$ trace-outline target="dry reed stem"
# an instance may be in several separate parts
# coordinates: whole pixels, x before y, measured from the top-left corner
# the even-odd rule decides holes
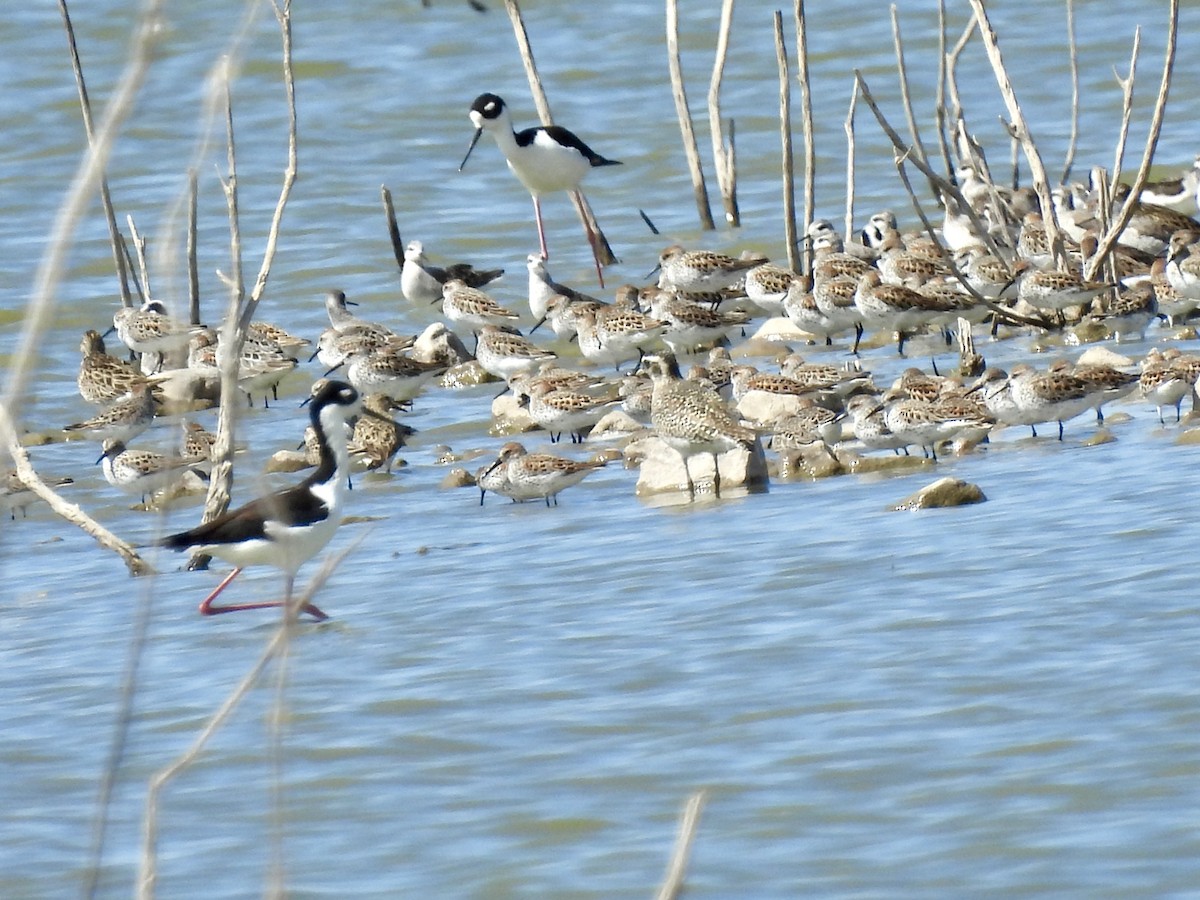
[[[1039,151],[1028,126],[1012,85],[1000,51],[997,35],[988,17],[983,0],[970,0],[990,64],[1013,126],[1020,140],[1024,155],[1029,166],[1034,189],[1039,198],[1043,220],[1056,265],[1065,269],[1066,261],[1062,235],[1057,222],[1047,173]]]
[[[513,27],[519,51],[526,73],[530,88],[542,125],[547,126],[554,124],[547,98],[538,73],[529,38],[517,0],[505,0],[505,7]],[[611,265],[618,262],[605,235],[601,229],[584,194],[580,191],[571,191],[569,196],[584,227],[595,236],[594,250],[602,265]]]
[[[1085,278],[1093,280],[1107,256],[1112,252],[1139,202],[1139,196],[1147,181],[1163,123],[1177,49],[1179,6],[1179,0],[1171,0],[1164,66],[1152,116],[1151,123],[1141,163],[1128,196],[1114,222],[1099,243],[1096,253],[1085,269]]]
[[[734,227],[740,227],[740,214],[737,203],[735,156],[733,146],[733,126],[730,122],[730,135],[727,141],[723,133],[720,110],[720,91],[727,57],[734,5],[734,0],[723,0],[713,69],[707,98],[710,132],[713,149],[714,169],[721,194],[727,223]]]
[[[780,83],[780,115],[782,175],[785,242],[789,269],[800,273],[799,240],[797,232],[793,152],[791,128],[791,103],[789,66],[783,31],[781,11],[775,11],[773,18],[776,57]]]
[[[381,196],[387,224],[390,243],[399,268],[402,270],[405,262],[404,257],[405,250],[397,220],[392,195],[386,185],[381,185]]]
[[[797,39],[797,53],[798,77],[801,89],[801,117],[805,151],[804,200],[803,233],[806,235],[815,215],[815,131],[813,117],[807,36],[807,21],[804,0],[796,0],[794,10]],[[802,260],[802,273],[807,274],[811,269],[812,245],[806,245]]]
[[[656,895],[655,900],[675,900],[682,894],[690,852],[698,826],[700,815],[707,797],[707,791],[701,790],[692,794],[686,802],[681,813],[678,830],[664,881]]]
[[[157,868],[158,818],[160,795],[172,780],[194,763],[212,738],[217,734],[241,702],[255,686],[268,665],[290,642],[294,616],[288,615],[274,632],[260,656],[209,719],[186,750],[170,764],[156,772],[149,780],[142,826],[142,843],[137,896],[142,900],[151,900],[155,895],[158,874]],[[344,550],[327,557],[321,568],[304,591],[299,594],[289,613],[309,603],[346,558],[366,536],[365,531]]]
[[[855,182],[856,177],[855,164],[855,116],[859,91],[857,80],[852,86],[852,94],[844,127],[847,143],[846,184],[846,196],[844,226],[844,240],[849,242],[854,226]]]
[[[115,213],[106,177],[102,171],[99,180],[100,194],[110,238],[110,245],[118,278],[122,307],[131,307],[132,301],[128,281],[125,257],[119,238],[120,233],[116,223]],[[85,130],[90,146],[94,141],[94,128],[90,102],[76,42],[75,35],[66,0],[59,0],[59,7],[67,37],[73,69],[80,101]]]
[[[1135,83],[1136,71],[1140,50],[1140,38],[1141,30],[1140,25],[1135,28],[1130,63],[1127,77],[1123,79],[1116,70],[1115,65],[1113,71],[1122,92],[1122,111],[1121,122],[1114,157],[1114,164],[1112,169],[1113,177],[1119,178],[1123,167],[1126,144],[1132,116],[1133,89]]]
[[[694,197],[701,226],[704,230],[715,230],[715,224],[712,216],[696,137],[688,105],[680,58],[679,43],[678,11],[677,0],[666,0],[666,26],[668,63],[674,101],[693,187]]]
[[[127,271],[127,278],[132,281],[137,294],[139,305],[144,304],[148,297],[136,272],[138,267],[133,255],[130,251],[127,241],[123,234],[118,233],[116,239],[126,263]]]
[[[1063,174],[1060,183],[1064,184],[1069,183],[1070,175],[1075,159],[1078,136],[1080,97],[1079,71],[1074,13],[1074,0],[1065,0],[1068,38],[1069,60],[1072,88],[1071,123],[1070,133]]]

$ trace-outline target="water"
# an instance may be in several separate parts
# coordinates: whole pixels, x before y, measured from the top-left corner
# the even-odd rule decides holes
[[[1197,605],[1189,571],[1194,452],[1139,403],[1122,405],[1113,443],[1088,448],[1089,422],[1071,422],[1064,444],[1007,433],[984,451],[936,469],[981,484],[989,502],[951,511],[899,515],[886,509],[936,474],[773,484],[768,495],[658,509],[634,499],[636,473],[609,466],[550,510],[441,489],[435,445],[491,449],[488,389],[423,396],[410,422],[421,430],[396,477],[358,479],[349,511],[373,521],[346,527],[334,547],[365,538],[319,597],[336,621],[301,634],[289,659],[282,781],[286,883],[297,896],[646,897],[662,877],[680,804],[693,789],[709,790],[689,873],[689,897],[1185,895],[1198,883]],[[485,88],[508,97],[519,124],[534,119],[505,16],[447,2],[425,11],[415,2],[295,8],[301,167],[262,314],[311,337],[322,327],[321,291],[336,285],[398,330],[422,328],[434,315],[403,303],[381,213],[379,185],[391,187],[405,239],[420,238],[435,258],[509,268],[500,297],[518,298],[534,234],[527,197],[485,141],[463,174],[454,172],[470,135],[466,105]],[[147,778],[179,755],[258,655],[271,632],[269,616],[202,620],[192,608],[222,573],[180,574],[176,558],[152,556],[163,576],[131,581],[119,561],[39,508],[3,529],[0,795],[8,812],[0,846],[0,896],[62,896],[78,890],[136,609],[154,604],[128,745],[114,800],[101,895],[128,896],[136,871]],[[743,230],[699,233],[667,84],[660,7],[632,2],[612,4],[527,3],[527,22],[557,118],[625,167],[596,174],[588,194],[619,256],[612,281],[640,279],[669,240],[781,254],[776,77],[768,4],[739,4],[724,94],[725,114],[736,117]],[[83,140],[60,25],[49,6],[14,8],[0,25],[0,130],[1,352],[10,354],[35,267]],[[164,896],[249,896],[264,885],[271,852],[270,678],[163,797],[159,892]],[[109,172],[118,209],[160,246],[198,140],[203,78],[240,14],[235,4],[173,4],[155,68]],[[889,21],[810,3],[810,45],[818,122],[818,213],[841,221],[845,114],[857,66],[900,126]],[[247,274],[254,276],[279,185],[285,139],[275,26],[268,12],[254,25],[234,99]],[[81,226],[26,419],[35,430],[77,420],[85,411],[73,388],[80,331],[106,325],[116,300],[98,203]],[[1069,128],[1063,10],[993,9],[1014,82],[1053,172],[1060,171]],[[1078,3],[1084,114],[1077,164],[1109,163],[1120,102],[1110,67],[1126,68],[1134,21],[1110,5]],[[91,445],[57,444],[34,451],[47,474],[74,476],[70,498],[134,543],[195,521],[194,507],[160,518],[134,512],[102,480]],[[219,317],[228,256],[221,132],[199,160],[204,315]],[[317,372],[310,365],[285,384],[279,405],[247,413],[237,492],[244,499],[265,456],[299,439],[305,420],[293,408]],[[123,61],[134,4],[111,1],[74,12],[93,100],[105,98]],[[910,221],[885,140],[859,111],[859,212],[890,206]],[[994,164],[1007,156],[992,77],[976,46],[962,62],[963,99]],[[935,4],[900,4],[913,89],[922,110],[931,109]],[[567,203],[546,201],[553,275],[587,289],[591,261]],[[1200,81],[1195,58],[1181,55],[1159,161],[1179,169],[1196,153],[1183,106]],[[685,64],[700,123],[717,9],[705,8],[684,21]],[[1145,13],[1133,158],[1158,76],[1165,11]],[[246,598],[271,596],[279,576],[247,571],[236,585]],[[1000,366],[1028,355],[1026,339],[980,346]],[[886,384],[903,363],[878,350],[866,359]],[[170,271],[152,270],[156,293],[178,297]],[[643,207],[665,234],[648,236],[636,208]],[[1200,23],[1185,9],[1183,35]]]

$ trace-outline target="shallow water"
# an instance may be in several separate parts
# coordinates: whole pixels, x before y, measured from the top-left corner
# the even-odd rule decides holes
[[[486,450],[491,387],[423,395],[409,421],[420,430],[395,477],[357,478],[349,512],[373,521],[346,526],[333,547],[364,539],[319,597],[335,621],[303,632],[289,657],[282,781],[286,883],[297,896],[646,897],[662,877],[680,805],[693,789],[709,790],[689,872],[689,896],[1161,896],[1191,892],[1199,877],[1197,654],[1200,617],[1189,571],[1195,452],[1139,402],[1118,405],[1112,444],[1084,446],[1095,426],[1081,417],[1062,443],[1009,430],[980,452],[902,477],[773,483],[768,494],[658,509],[634,498],[635,473],[611,465],[548,509],[443,489],[434,446]],[[312,337],[322,328],[321,291],[337,285],[396,330],[418,330],[435,316],[402,301],[378,194],[390,186],[405,239],[421,238],[433,257],[509,268],[497,296],[518,299],[534,234],[527,196],[484,141],[462,175],[455,171],[471,133],[465,108],[485,88],[508,96],[520,125],[533,119],[506,16],[447,2],[425,11],[414,1],[294,9],[302,165],[262,315]],[[180,573],[176,557],[151,556],[163,575],[134,582],[116,559],[36,506],[27,519],[2,523],[0,793],[9,812],[0,842],[0,896],[61,896],[78,890],[137,608],[153,604],[127,752],[114,799],[101,895],[128,896],[135,878],[147,778],[176,757],[256,658],[272,630],[269,615],[200,619],[193,606],[223,572]],[[624,166],[589,179],[589,197],[619,257],[611,281],[640,280],[669,240],[782,255],[776,80],[769,5],[739,4],[723,100],[736,119],[743,230],[699,233],[667,84],[659,6],[614,2],[599,23],[593,3],[526,3],[529,31],[557,118]],[[0,23],[0,286],[6,318],[21,308],[83,138],[59,20],[50,7],[15,8]],[[163,798],[160,847],[161,896],[248,896],[265,884],[271,836],[270,679]],[[174,4],[151,80],[110,167],[115,202],[159,246],[197,141],[202,80],[238,16],[234,4]],[[889,22],[810,4],[810,48],[818,123],[818,214],[842,219],[845,107],[857,66],[900,126]],[[81,226],[25,419],[34,430],[74,421],[87,412],[74,391],[79,333],[108,323],[116,298],[99,204]],[[255,25],[234,100],[247,275],[255,273],[282,170],[284,134],[275,26],[268,12]],[[1060,171],[1070,121],[1063,12],[992,11],[1015,82],[1052,171]],[[1119,99],[1110,68],[1126,69],[1134,21],[1103,3],[1077,3],[1085,113],[1076,165],[1110,164]],[[194,506],[159,517],[131,511],[95,468],[93,444],[38,447],[34,458],[49,474],[74,476],[69,497],[135,544],[195,521]],[[247,498],[262,459],[299,439],[313,364],[284,384],[279,405],[247,412],[237,494]],[[219,317],[224,295],[215,271],[228,269],[222,130],[199,161],[205,316]],[[112,1],[73,11],[94,102],[109,93],[136,5]],[[886,142],[859,108],[859,213],[889,206],[911,221]],[[976,46],[962,64],[964,99],[995,165],[1008,157],[992,77]],[[586,290],[595,276],[567,202],[546,200],[553,275]],[[901,3],[910,75],[923,110],[931,107],[936,4]],[[1182,53],[1159,159],[1165,168],[1185,167],[1197,151],[1185,113],[1200,61]],[[942,473],[979,483],[989,502],[957,510],[897,514],[886,508]],[[689,90],[701,120],[717,11],[712,3],[683,23]],[[1162,9],[1146,14],[1135,135],[1143,132],[1160,62]],[[986,343],[980,349],[999,366],[1028,356],[1028,338]],[[238,579],[243,597],[270,597],[280,580],[265,570]],[[885,384],[906,365],[886,348],[864,359]],[[162,268],[152,271],[156,293],[180,290]],[[0,354],[14,350],[17,330],[3,319]],[[173,444],[174,424],[148,434]],[[648,236],[638,207],[664,232]],[[1184,35],[1200,23],[1185,9]]]

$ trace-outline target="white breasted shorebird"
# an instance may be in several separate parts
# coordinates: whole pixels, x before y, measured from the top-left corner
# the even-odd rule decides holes
[[[15,520],[17,509],[21,511],[23,517],[27,517],[27,508],[39,499],[38,495],[23,482],[15,469],[9,469],[0,473],[0,513],[7,510],[10,515],[10,520]],[[44,483],[51,487],[57,487],[73,483],[73,479],[69,477],[49,478],[43,477]]]
[[[1115,299],[1110,300],[1104,312],[1096,316],[1105,326],[1118,343],[1129,337],[1138,340],[1144,339],[1146,330],[1152,321],[1160,317],[1159,306],[1154,286],[1147,280],[1123,290],[1119,290]]]
[[[410,241],[406,247],[401,275],[401,290],[408,302],[432,304],[441,298],[444,284],[453,279],[461,280],[470,287],[481,288],[503,275],[504,269],[478,270],[466,263],[456,263],[444,268],[432,265],[425,255],[423,243],[419,241]]]
[[[331,290],[325,293],[324,306],[332,328],[339,332],[354,328],[381,329],[388,332],[384,327],[363,319],[348,309],[348,306],[357,306],[357,302],[349,300],[344,292],[340,290]]]
[[[143,381],[133,383],[129,394],[85,421],[65,426],[64,431],[92,440],[127,442],[147,429],[155,416],[156,404],[149,384]]]
[[[895,438],[910,446],[921,446],[933,460],[937,460],[937,445],[963,438],[976,442],[990,430],[995,421],[982,408],[982,404],[962,403],[949,403],[908,398],[892,399],[890,390],[884,397],[886,404],[884,412],[884,423]]]
[[[493,93],[483,93],[474,100],[469,112],[469,117],[476,130],[458,171],[463,168],[484,131],[491,134],[507,161],[509,167],[530,193],[533,201],[541,256],[548,261],[549,255],[545,238],[540,202],[543,195],[561,190],[576,194],[584,177],[594,168],[619,165],[620,161],[608,159],[595,152],[571,131],[556,125],[531,127],[518,132],[514,131],[509,110],[504,100]],[[599,280],[603,287],[603,277],[598,248],[599,237],[585,224],[585,230],[593,255]]]
[[[672,245],[661,252],[658,266],[650,274],[659,273],[658,284],[660,288],[688,293],[719,291],[730,287],[744,278],[747,271],[768,262],[765,257],[753,256],[746,258],[736,258],[718,252],[705,250],[688,250],[678,245]]]
[[[852,423],[855,438],[868,450],[891,450],[898,455],[902,451],[907,455],[907,444],[905,439],[892,433],[886,424],[885,415],[886,408],[878,397],[861,393],[850,398],[847,402],[845,411]]]
[[[318,437],[320,463],[315,471],[298,484],[260,498],[197,527],[161,539],[157,545],[176,550],[189,550],[218,557],[236,565],[234,571],[201,603],[200,612],[207,615],[246,609],[284,606],[289,615],[304,611],[320,620],[328,617],[311,603],[298,610],[291,608],[295,575],[301,566],[324,548],[334,534],[341,520],[349,468],[347,445],[347,423],[358,407],[359,393],[351,386],[339,381],[322,379],[314,384],[310,398],[310,421]],[[283,570],[285,581],[285,600],[214,607],[213,601],[245,565],[268,564]]]
[[[371,471],[384,466],[384,471],[390,473],[396,453],[404,446],[407,438],[414,433],[414,429],[391,418],[392,412],[402,406],[386,394],[376,393],[362,397],[362,411],[356,422],[347,447],[350,458],[366,460],[366,468]],[[317,456],[319,465],[319,446]]]
[[[731,330],[747,324],[751,320],[748,313],[736,310],[723,311],[695,303],[670,291],[659,289],[651,292],[649,296],[649,313],[653,318],[667,324],[661,338],[670,346],[677,356],[698,348],[704,349],[724,340]]]
[[[445,363],[427,363],[407,355],[404,343],[387,345],[368,352],[356,353],[347,357],[345,364],[347,379],[356,390],[363,394],[384,393],[401,403],[413,400],[426,384],[449,368]]]
[[[77,381],[77,387],[82,398],[89,403],[98,404],[110,402],[128,394],[134,385],[146,381],[145,376],[130,363],[107,354],[104,341],[99,332],[89,329],[81,340],[80,349],[82,356]]]
[[[659,343],[667,328],[665,323],[625,306],[605,306],[593,311],[589,309],[584,311],[575,318],[580,351],[585,358],[599,365],[613,365],[617,372],[623,362],[641,359],[646,349]]]
[[[141,308],[125,307],[114,314],[113,325],[105,335],[115,331],[122,342],[134,352],[158,354],[156,369],[161,369],[163,362],[163,354],[182,349],[187,346],[189,338],[199,328],[176,320],[169,316],[164,305],[160,301],[148,300]]]
[[[479,331],[476,358],[482,368],[491,375],[507,381],[517,374],[534,370],[542,364],[556,359],[556,353],[537,346],[519,333],[506,327],[488,324]]]
[[[720,495],[720,477],[717,455],[740,447],[752,452],[758,441],[755,431],[739,422],[719,395],[695,383],[681,378],[677,362],[673,355],[665,353],[646,357],[643,363],[650,375],[653,385],[651,404],[651,423],[656,435],[679,454],[683,461],[689,493],[694,495],[695,487],[688,465],[689,456],[699,453],[708,453],[714,458],[714,493]]]
[[[1195,396],[1195,386],[1199,369],[1195,363],[1200,361],[1189,357],[1182,363],[1179,352],[1173,349],[1163,352],[1154,347],[1142,361],[1139,388],[1142,397],[1156,406],[1161,425],[1165,423],[1162,412],[1164,406],[1173,406],[1176,410],[1176,422],[1180,421],[1182,400],[1189,396]]]
[[[570,338],[578,334],[578,319],[586,310],[595,313],[609,304],[596,300],[574,300],[567,295],[559,294],[548,299],[545,316],[532,327],[531,332],[538,329],[542,324],[548,322],[557,337]]]
[[[620,404],[620,400],[599,397],[568,389],[554,388],[549,382],[533,379],[524,393],[531,418],[543,429],[549,433],[552,443],[558,442],[564,432],[570,434],[572,444],[582,442],[586,433],[608,412]]]
[[[462,280],[453,279],[444,284],[442,299],[443,314],[451,321],[477,332],[486,324],[501,325],[516,325],[519,320],[519,315],[501,304],[488,294],[481,290],[467,286]]]
[[[547,315],[550,302],[556,296],[564,296],[573,302],[586,302],[599,303],[595,298],[555,281],[548,272],[545,259],[539,254],[529,254],[527,258],[528,284],[528,300],[531,312],[536,320],[544,320]]]
[[[1165,276],[1169,284],[1185,297],[1200,301],[1200,232],[1192,230],[1179,230],[1172,235],[1168,247],[1165,265]]]
[[[1030,269],[1021,276],[1018,289],[1018,298],[1033,307],[1044,310],[1061,311],[1073,306],[1083,305],[1112,288],[1111,284],[1084,281],[1078,273],[1046,269]]]
[[[941,277],[949,274],[949,270],[944,263],[907,251],[898,231],[888,233],[880,246],[880,255],[878,266],[882,281],[886,284],[901,285],[917,289],[932,279]]]
[[[899,285],[882,283],[879,271],[872,269],[861,276],[855,296],[855,304],[862,317],[864,325],[895,332],[897,336],[897,350],[902,356],[904,344],[910,334],[933,323],[953,311],[953,306],[939,299],[928,297],[913,289]]]
[[[813,266],[813,276],[815,281],[830,279],[841,276],[849,276],[857,279],[871,267],[870,262],[844,251],[844,243],[840,235],[832,231],[824,231],[814,236],[812,244],[814,257]]]
[[[502,447],[495,462],[483,472],[477,480],[482,490],[489,490],[511,498],[515,503],[543,498],[547,506],[557,505],[557,495],[567,488],[576,484],[607,463],[601,459],[578,461],[545,453],[529,453],[523,445],[517,442],[509,442]]]
[[[196,467],[195,460],[161,454],[150,450],[127,448],[123,441],[109,439],[104,442],[102,455],[97,459],[109,484],[125,492],[140,496],[144,505],[147,497],[180,481],[190,472],[203,480],[205,474]]]
[[[1009,372],[1009,388],[1012,398],[1024,419],[1034,430],[1036,437],[1036,424],[1056,421],[1058,425],[1058,439],[1062,441],[1065,422],[1094,407],[1092,384],[1065,371],[1050,371],[1040,372],[1025,364],[1019,364]]]
[[[793,284],[799,281],[795,273],[788,268],[768,263],[764,263],[747,271],[745,275],[745,288],[746,296],[765,313],[772,315],[780,315],[783,311],[784,300]]]

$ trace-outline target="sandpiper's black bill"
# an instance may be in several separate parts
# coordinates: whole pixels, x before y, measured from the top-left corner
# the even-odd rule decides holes
[[[477,128],[468,148],[467,152],[459,166],[457,171],[461,172],[483,133],[483,128]]]

